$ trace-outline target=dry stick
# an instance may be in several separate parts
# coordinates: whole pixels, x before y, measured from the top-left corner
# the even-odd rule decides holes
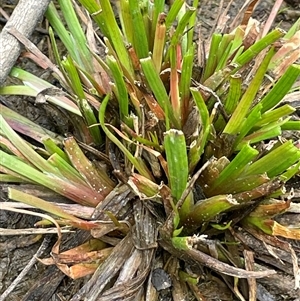
[[[0,85],[2,85],[6,79],[11,69],[15,63],[17,59],[20,54],[22,45],[15,37],[8,33],[8,30],[12,27],[14,27],[26,37],[29,38],[34,30],[38,22],[42,17],[48,6],[51,0],[41,0],[37,1],[33,0],[20,0],[18,4],[14,10],[9,20],[5,26],[0,34]]]
[[[36,253],[28,263],[22,271],[17,277],[4,292],[0,297],[0,301],[4,301],[8,296],[21,281],[26,275],[33,266],[37,261],[37,258],[41,256],[47,248],[49,244],[50,240],[50,238],[49,237],[45,237],[43,241]]]
[[[43,234],[57,234],[58,232],[56,228],[37,228],[39,229],[34,228],[16,229],[14,229],[0,228],[0,236],[6,236],[25,235],[34,235]],[[72,231],[68,228],[64,229],[63,227],[61,230],[61,233],[67,233],[74,232],[76,231]]]

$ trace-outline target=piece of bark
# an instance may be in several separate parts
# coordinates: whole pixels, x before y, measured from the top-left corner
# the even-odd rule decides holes
[[[48,6],[51,0],[41,0],[37,1],[33,0],[20,0],[18,4],[14,10],[9,20],[5,26],[0,34],[0,86],[4,83],[11,69],[14,65],[17,59],[20,54],[22,45],[20,43],[15,37],[8,33],[9,29],[14,27],[21,33],[26,37],[29,38],[34,30],[38,22],[42,17]]]

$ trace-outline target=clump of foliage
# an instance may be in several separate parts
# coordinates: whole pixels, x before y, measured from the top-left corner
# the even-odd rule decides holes
[[[80,212],[72,213],[71,206],[64,208],[14,189],[9,189],[9,197],[46,211],[54,218],[57,227],[70,226],[91,231],[93,238],[80,249],[71,250],[63,256],[71,256],[83,252],[89,254],[89,262],[80,262],[71,267],[60,262],[59,243],[53,248],[53,258],[45,259],[46,264],[54,264],[74,279],[94,272],[84,291],[86,300],[96,300],[101,295],[103,300],[115,300],[143,294],[143,287],[151,287],[151,282],[146,281],[153,271],[152,266],[158,260],[173,277],[173,290],[178,289],[178,283],[188,283],[191,292],[200,298],[196,285],[199,275],[188,268],[188,264],[208,267],[221,275],[235,276],[235,284],[227,281],[239,299],[248,298],[244,282],[236,282],[238,278],[256,278],[272,275],[272,270],[259,271],[253,265],[253,271],[245,268],[243,232],[260,233],[260,237],[278,236],[300,240],[300,228],[286,228],[272,218],[289,210],[293,199],[281,200],[286,182],[300,172],[300,151],[295,141],[280,138],[284,130],[300,130],[300,122],[291,120],[291,114],[296,110],[288,104],[280,105],[281,100],[290,93],[300,73],[296,48],[292,47],[299,37],[299,21],[286,33],[277,28],[262,36],[261,24],[245,17],[243,23],[225,34],[215,33],[205,42],[195,40],[198,0],[189,6],[182,0],[175,0],[166,13],[165,1],[120,0],[118,20],[109,0],[79,1],[80,5],[65,0],[58,2],[63,18],[52,3],[45,15],[51,24],[50,35],[57,67],[36,51],[36,60],[43,60],[60,82],[63,91],[19,68],[12,69],[11,76],[22,81],[24,85],[1,87],[0,94],[21,94],[36,97],[37,103],[46,102],[61,108],[73,124],[75,137],[64,138],[41,127],[3,106],[1,118],[1,181],[36,183],[47,187],[81,205]],[[155,251],[162,248],[173,256],[167,263],[155,256]],[[67,55],[63,58],[58,50],[53,30],[67,49]],[[28,136],[39,144],[37,148],[15,132]],[[98,55],[99,44],[106,49],[105,56]],[[49,225],[48,221],[42,220],[39,225]],[[88,217],[89,207],[96,209]],[[182,286],[178,291],[185,292],[187,286]]]

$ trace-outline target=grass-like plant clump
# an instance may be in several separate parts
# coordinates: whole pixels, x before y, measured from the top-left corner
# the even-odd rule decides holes
[[[10,75],[21,81],[22,85],[0,87],[0,95],[17,94],[35,96],[38,102],[48,102],[62,109],[73,123],[74,137],[64,138],[37,125],[7,108],[1,105],[0,127],[1,141],[1,182],[27,182],[43,185],[81,205],[81,212],[72,213],[70,206],[63,209],[58,205],[14,189],[9,189],[9,198],[46,211],[53,218],[42,220],[37,224],[50,226],[55,218],[57,228],[68,226],[91,231],[91,240],[72,252],[60,255],[58,243],[53,248],[52,257],[43,261],[47,264],[55,264],[70,277],[77,278],[93,273],[92,277],[74,299],[84,297],[88,300],[124,300],[135,295],[142,297],[151,287],[150,278],[157,263],[172,275],[173,289],[186,293],[187,287],[200,301],[201,296],[196,288],[200,275],[199,269],[192,272],[190,266],[206,267],[220,275],[234,276],[234,281],[224,278],[240,301],[250,298],[243,282],[238,282],[239,278],[259,278],[274,274],[272,269],[261,270],[255,262],[249,269],[246,256],[247,246],[243,238],[243,231],[259,236],[261,240],[270,242],[269,237],[274,236],[300,240],[300,229],[283,226],[275,221],[274,217],[288,211],[292,203],[292,194],[285,200],[281,196],[286,193],[285,183],[300,172],[300,148],[295,141],[282,138],[283,130],[300,130],[300,122],[290,119],[295,109],[288,104],[281,105],[281,101],[295,89],[294,84],[300,75],[300,67],[295,63],[299,56],[296,44],[300,34],[298,20],[287,33],[276,27],[265,34],[262,24],[246,16],[240,25],[225,34],[216,32],[204,41],[196,39],[198,0],[190,6],[182,0],[177,0],[167,9],[164,0],[120,0],[117,18],[109,0],[80,0],[78,4],[70,0],[58,0],[60,14],[52,2],[49,7],[46,16],[51,26],[49,33],[56,62],[52,63],[37,52],[36,57],[43,60],[64,89],[60,89],[16,66]],[[61,258],[82,253],[89,254],[88,260],[71,265],[64,264]],[[64,58],[57,46],[54,31],[64,46]],[[299,286],[298,263],[294,262],[296,286]],[[104,57],[97,51],[104,46],[106,51]],[[171,260],[165,261],[163,254],[172,254]],[[96,208],[89,217],[85,213],[91,208]]]

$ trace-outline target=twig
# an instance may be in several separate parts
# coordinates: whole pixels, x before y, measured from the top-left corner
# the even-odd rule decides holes
[[[38,22],[41,18],[46,10],[50,0],[42,0],[38,1],[30,0],[20,0],[18,4],[14,10],[9,20],[3,29],[0,35],[0,71],[1,69],[0,78],[0,84],[1,86],[4,82],[11,69],[15,63],[20,53],[22,46],[19,41],[8,32],[10,28],[14,27],[22,33],[26,38],[30,37],[36,26]]]
[[[16,229],[12,229],[0,228],[0,236],[8,236],[23,235],[42,234],[56,234],[58,233],[57,228],[49,228],[43,229],[37,228],[39,229],[34,228]],[[70,228],[62,228],[61,231],[61,233],[68,233],[73,232],[75,231],[71,231]]]
[[[172,255],[177,257],[187,262],[192,265],[199,266],[205,266],[219,273],[239,278],[250,278],[248,277],[257,278],[261,278],[276,274],[276,271],[267,269],[263,270],[253,271],[249,271],[239,268],[232,266],[206,254],[197,249],[196,249],[191,246],[186,250],[182,251],[175,248],[169,238],[169,234],[164,232],[165,229],[161,228],[160,232],[161,238],[159,241],[159,244]],[[190,237],[190,240],[196,240],[198,237]]]

